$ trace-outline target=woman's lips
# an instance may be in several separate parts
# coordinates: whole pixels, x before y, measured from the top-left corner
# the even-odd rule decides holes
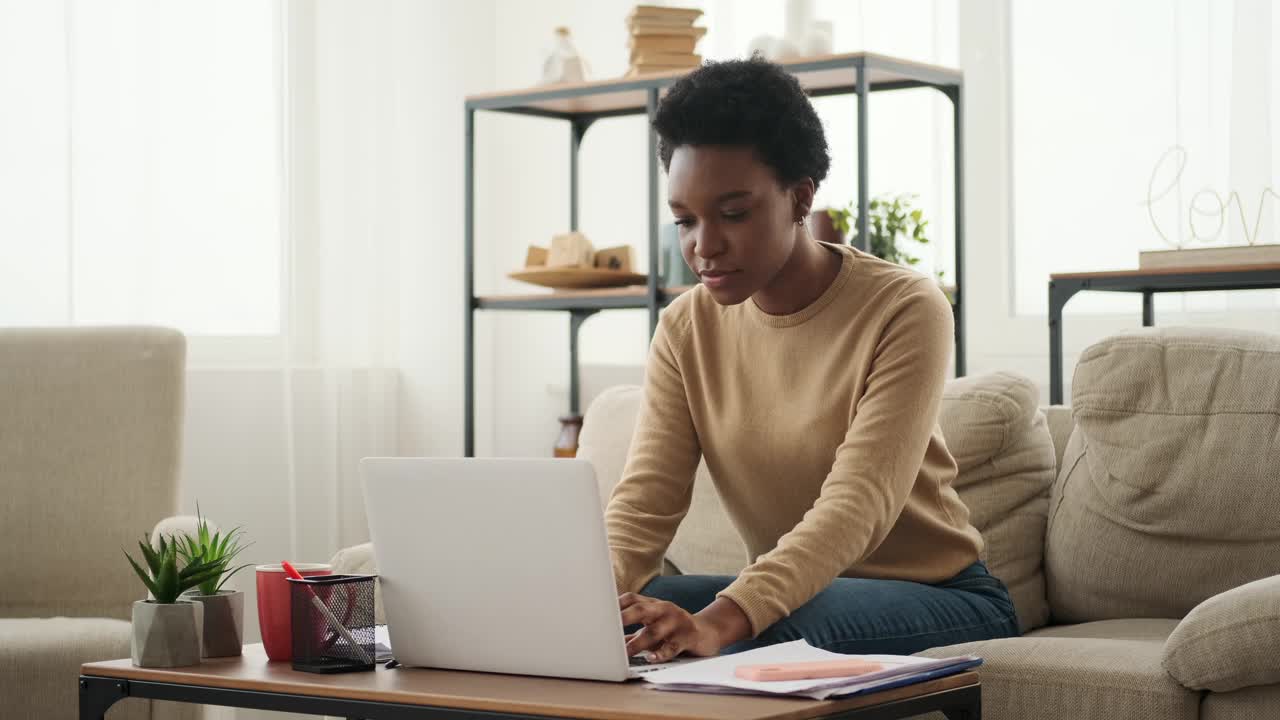
[[[725,285],[737,271],[725,271],[721,270],[707,271],[705,270],[700,273],[703,283],[710,288],[718,288]]]

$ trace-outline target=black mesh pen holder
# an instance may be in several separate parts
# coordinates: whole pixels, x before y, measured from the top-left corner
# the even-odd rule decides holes
[[[375,670],[375,575],[320,575],[299,580],[290,578],[292,621],[292,668],[299,671],[323,673]]]

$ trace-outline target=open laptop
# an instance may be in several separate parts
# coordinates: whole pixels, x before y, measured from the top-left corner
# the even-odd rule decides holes
[[[601,500],[592,465],[581,459],[482,459],[364,458],[360,464],[369,523],[393,654],[400,665],[613,681],[623,681],[697,657],[652,665],[627,656],[603,521]]]

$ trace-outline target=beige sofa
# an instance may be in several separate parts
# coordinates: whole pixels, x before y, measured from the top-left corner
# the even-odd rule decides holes
[[[0,717],[18,719],[77,718],[77,679],[82,662],[129,657],[131,605],[148,594],[122,555],[122,548],[133,548],[146,532],[167,531],[188,525],[188,519],[171,518],[152,524],[177,510],[177,477],[182,435],[185,339],[171,329],[131,328],[0,329],[0,530],[0,570]],[[107,717],[117,720],[197,717],[196,707],[129,698],[118,703]]]
[[[1038,390],[1029,380],[1004,372],[949,381],[939,423],[961,470],[956,485],[986,541],[985,559],[991,571],[1008,584],[1015,603],[1024,637],[933,649],[928,656],[974,653],[983,657],[984,715],[988,720],[1121,718],[1235,720],[1280,717],[1280,384],[1280,338],[1232,331],[1149,329],[1109,338],[1085,351],[1076,370],[1071,407],[1037,408]],[[704,465],[696,475],[692,505],[667,554],[667,572],[733,574],[749,561],[739,538],[724,514]],[[605,499],[622,470],[641,396],[637,387],[617,387],[599,395],[586,414],[579,455],[593,462]],[[340,551],[332,562],[344,571],[375,572],[368,544]]]

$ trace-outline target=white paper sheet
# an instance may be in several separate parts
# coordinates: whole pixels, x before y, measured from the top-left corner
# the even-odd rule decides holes
[[[388,625],[375,625],[375,650],[377,657],[377,661],[380,662],[391,658],[392,654],[389,636]]]
[[[804,639],[730,655],[724,655],[659,671],[645,675],[644,680],[654,685],[654,689],[684,691],[742,694],[793,695],[821,699],[858,692],[901,682],[904,676],[916,675],[969,663],[977,659],[973,656],[960,656],[940,660],[896,655],[844,655],[812,647]],[[811,679],[791,681],[751,681],[738,678],[733,673],[738,665],[782,663],[848,659],[854,657],[883,664],[884,670],[852,677]]]

